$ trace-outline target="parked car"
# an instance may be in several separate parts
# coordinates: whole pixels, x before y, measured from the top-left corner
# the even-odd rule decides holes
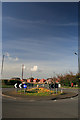
[[[20,78],[16,77],[14,77],[9,80],[20,80]]]

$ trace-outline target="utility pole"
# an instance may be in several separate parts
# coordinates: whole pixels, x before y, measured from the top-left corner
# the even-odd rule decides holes
[[[31,79],[32,77],[32,70],[31,72]]]
[[[79,58],[79,51],[78,53],[74,52],[76,53],[74,54],[78,56],[78,73],[80,73],[80,67]]]
[[[55,77],[55,72],[53,72],[53,77]]]
[[[80,48],[78,46],[78,71],[80,74]],[[79,45],[80,47],[80,42]]]
[[[6,55],[3,55],[2,58],[2,63],[1,74],[2,76],[3,70],[3,69],[4,57]]]
[[[22,81],[23,79],[23,72],[25,68],[24,64],[22,64]]]

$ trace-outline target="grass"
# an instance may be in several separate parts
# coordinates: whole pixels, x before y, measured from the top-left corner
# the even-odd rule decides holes
[[[2,88],[14,88],[14,86],[12,85],[2,85]]]
[[[76,89],[80,89],[80,87],[74,87],[64,86],[61,88],[67,88]]]

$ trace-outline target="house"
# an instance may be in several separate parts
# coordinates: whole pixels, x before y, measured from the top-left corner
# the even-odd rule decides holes
[[[31,80],[29,79],[27,79],[28,84]]]
[[[41,81],[40,80],[36,78],[36,79],[33,80],[34,83]]]
[[[34,78],[29,78],[31,79],[27,79],[27,82],[33,82]]]
[[[54,80],[52,78],[48,78],[47,80],[47,84],[52,84],[50,83]]]
[[[44,79],[40,79],[40,83],[43,83],[47,81]]]
[[[57,78],[56,83],[59,83],[60,82],[60,78]]]
[[[24,82],[27,82],[27,79],[23,79]]]

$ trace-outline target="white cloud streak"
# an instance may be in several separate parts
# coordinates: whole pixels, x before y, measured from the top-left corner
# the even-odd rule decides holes
[[[73,26],[78,26],[78,23],[76,22],[72,22],[64,23],[66,22],[62,23],[58,24],[60,23],[52,23],[48,22],[45,20],[33,20],[35,21],[31,20],[27,20],[19,19],[11,17],[7,16],[9,17],[3,17],[3,19],[4,21],[13,23],[16,27],[17,24],[18,27],[27,27],[24,25],[30,25],[28,26],[32,25],[30,26],[34,25],[32,26],[39,24],[45,25],[58,26],[65,26],[63,27],[68,26],[70,26],[68,27]],[[20,26],[18,26],[18,25],[19,25]]]
[[[5,55],[9,60],[14,61],[18,61],[20,59],[17,57],[11,57],[11,55],[7,52],[6,51]]]
[[[38,70],[38,66],[33,66],[33,68],[31,68],[31,72],[32,71],[34,72]]]

